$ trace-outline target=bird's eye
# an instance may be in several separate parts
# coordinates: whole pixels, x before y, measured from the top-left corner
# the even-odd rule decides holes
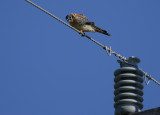
[[[66,20],[70,22],[73,20],[73,15],[70,14],[66,16]]]
[[[73,19],[73,15],[71,15],[70,18],[71,21]]]

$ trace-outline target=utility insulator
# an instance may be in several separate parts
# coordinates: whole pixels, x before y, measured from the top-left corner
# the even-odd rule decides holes
[[[114,105],[115,111],[115,115],[127,115],[131,113],[140,112],[143,107],[143,103],[142,105],[143,99],[143,72],[139,69],[138,68],[138,64],[140,61],[139,59],[133,56],[129,58],[127,62],[126,62],[119,60],[118,61],[119,65],[120,63],[120,69],[117,69],[114,73],[115,78],[114,80],[115,84],[114,86],[115,90],[114,93],[115,97],[114,99],[115,103]]]

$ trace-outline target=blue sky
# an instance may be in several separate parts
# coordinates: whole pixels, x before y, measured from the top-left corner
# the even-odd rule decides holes
[[[3,115],[101,115],[114,114],[113,100],[114,96],[114,80],[114,71],[119,68],[119,64],[117,62],[117,58],[113,55],[108,57],[104,50],[92,42],[85,38],[82,38],[80,35],[26,2],[25,0],[5,0],[0,3],[1,22],[0,20],[0,93],[0,114]],[[160,46],[160,36],[159,32],[160,28],[160,6],[160,0],[120,0],[105,0],[89,1],[83,0],[79,1],[71,0],[31,0],[34,2],[63,20],[65,20],[65,16],[70,13],[78,13],[86,15],[90,20],[95,22],[97,26],[108,31],[113,36],[109,37],[98,33],[87,33],[87,34],[103,44],[111,46],[113,50],[127,57],[136,56],[142,60],[138,67],[141,68],[149,74],[151,74],[156,80],[160,81],[160,72],[159,68],[160,62],[160,56],[159,52]],[[158,101],[160,96],[160,88],[158,85],[151,81],[147,87],[144,83],[144,106],[143,110],[158,107],[160,106],[160,101]]]

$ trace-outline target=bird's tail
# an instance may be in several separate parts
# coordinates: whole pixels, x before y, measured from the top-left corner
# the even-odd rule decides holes
[[[95,31],[106,35],[109,36],[111,36],[106,30],[102,30],[102,29],[94,25],[93,28],[94,26]]]

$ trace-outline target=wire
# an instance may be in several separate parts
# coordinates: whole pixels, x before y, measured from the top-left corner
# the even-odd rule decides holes
[[[120,59],[127,63],[129,62],[127,60],[126,57],[122,56],[114,51],[112,50],[111,49],[111,45],[109,49],[107,46],[106,46],[100,43],[92,38],[85,34],[82,34],[79,30],[68,24],[54,15],[47,11],[42,8],[29,0],[26,0],[26,1],[39,9],[49,15],[62,23],[75,31],[82,35],[82,36],[87,38],[95,43],[101,47],[105,50],[106,50],[108,56],[112,56],[110,55],[113,54]],[[151,80],[155,82],[156,84],[160,85],[160,83],[153,78],[152,79],[151,75],[149,75],[145,72],[143,71],[144,76],[148,78],[148,80],[149,80]],[[148,83],[146,82],[146,78],[145,81],[148,86],[149,83],[149,81],[148,82]]]
[[[26,1],[36,7],[42,11],[46,13],[57,20],[69,27],[74,30],[80,33],[80,31],[73,27],[69,25],[54,15],[47,11],[42,8],[34,3],[28,0],[26,0]]]

